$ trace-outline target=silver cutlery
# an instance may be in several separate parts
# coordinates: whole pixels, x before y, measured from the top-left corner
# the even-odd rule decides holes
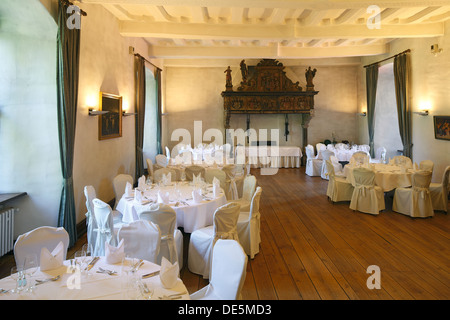
[[[100,267],[99,266],[99,271],[98,269],[97,273],[105,273],[109,275],[115,275],[118,273],[115,271],[104,269]]]
[[[5,293],[9,292],[9,289],[7,290],[0,288],[0,293]]]
[[[94,257],[91,261],[86,268],[86,270],[90,270],[100,258],[98,257]]]
[[[160,273],[159,269],[158,271],[142,275],[141,278],[146,279],[144,278],[148,278],[158,275]]]
[[[55,276],[55,277],[42,280],[36,279],[36,285],[38,285],[51,281],[55,281],[59,280],[60,276],[61,275],[59,275]]]
[[[159,297],[160,300],[174,300],[182,298],[182,294],[183,295],[187,293],[185,290],[184,292],[171,294],[169,295],[164,295]]]

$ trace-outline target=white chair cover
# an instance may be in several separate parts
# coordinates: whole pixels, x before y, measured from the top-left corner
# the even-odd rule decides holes
[[[226,173],[220,169],[209,169],[205,171],[205,181],[210,184],[213,182],[214,177],[215,177],[219,180],[220,184],[220,187],[224,190],[226,190]]]
[[[124,242],[124,251],[127,256],[135,258],[142,259],[155,263],[157,263],[157,259],[160,251],[161,233],[159,226],[150,221],[144,220],[137,220],[123,225],[118,232],[118,237],[119,243],[123,238]]]
[[[234,164],[227,164],[222,167],[222,170],[226,173],[227,179],[226,184],[227,182],[227,186],[225,190],[227,200],[235,200],[239,199],[239,194],[236,182],[237,178],[236,175],[236,171],[238,167]]]
[[[151,159],[147,158],[146,161],[147,165],[148,175],[151,179],[152,180],[153,180],[154,172],[153,161]]]
[[[327,160],[330,160],[330,157],[335,155],[336,154],[332,151],[328,150],[324,150],[323,152],[322,150],[322,156],[323,162],[322,160],[321,174],[321,178],[327,180],[328,180],[328,173],[326,163]]]
[[[350,209],[362,212],[377,215],[380,211],[385,209],[385,205],[384,196],[383,190],[379,187],[375,185],[375,172],[369,169],[362,167],[358,167],[353,170],[355,185],[350,204]]]
[[[92,245],[92,248],[96,247],[95,246],[96,238],[97,236],[95,231],[93,230],[97,229],[97,227],[94,210],[94,206],[92,202],[96,197],[96,192],[93,186],[85,186],[84,191],[84,192],[86,199],[86,205],[87,211],[85,215],[86,215],[87,234],[87,240],[88,244]]]
[[[321,161],[322,157],[322,151],[326,150],[326,145],[322,143],[317,143],[316,146],[317,153],[316,155],[316,159],[320,159]]]
[[[169,173],[170,173],[171,177],[171,181],[176,181],[178,180],[177,173],[175,170],[168,168],[161,168],[154,171],[154,182],[156,183],[162,181],[164,175],[166,175],[166,178]]]
[[[194,175],[197,176],[200,174],[202,178],[205,178],[205,168],[201,166],[196,165],[192,165],[185,168],[186,181],[193,181],[193,177]]]
[[[363,151],[358,151],[353,153],[351,158],[350,159],[349,163],[352,165],[363,166],[368,166],[368,165],[370,161],[370,156],[367,152]]]
[[[447,166],[444,172],[441,183],[430,183],[430,194],[432,201],[433,209],[436,210],[443,211],[447,212],[448,208],[448,195],[449,191],[450,173],[450,166]]]
[[[237,227],[238,231],[239,241],[243,248],[246,253],[253,259],[255,255],[259,252],[259,245],[261,241],[260,230],[260,216],[259,205],[262,192],[262,188],[258,186],[253,196],[251,203],[249,212],[241,212],[239,216]]]
[[[113,180],[113,188],[115,195],[115,202],[114,209],[116,208],[125,191],[126,183],[128,182],[133,185],[133,178],[131,175],[125,174],[118,174]]]
[[[166,146],[165,149],[165,151],[167,159],[170,159],[171,157],[169,148]]]
[[[180,230],[176,228],[176,213],[173,208],[168,205],[159,204],[148,208],[144,211],[138,213],[140,220],[148,220],[159,226],[161,233],[160,251],[157,260],[157,264],[161,264],[162,257],[164,257],[173,264],[178,261],[180,271],[183,265],[183,236]]]
[[[407,168],[412,168],[413,166],[412,161],[409,157],[403,156],[395,156],[394,158],[390,160],[389,164],[395,165]]]
[[[241,291],[245,280],[247,263],[248,259],[240,244],[235,240],[228,240],[219,239],[214,247],[212,258],[211,277],[208,285],[190,295],[191,300],[236,300],[241,299]]]
[[[351,201],[352,196],[354,188],[351,183],[347,182],[345,178],[341,177],[337,177],[335,174],[334,167],[329,159],[326,163],[328,170],[328,174],[329,178],[327,190],[327,195],[332,202]]]
[[[336,156],[332,155],[331,155],[329,159],[331,162],[334,168],[334,174],[337,176],[344,176],[343,170],[343,166],[339,161]]]
[[[228,202],[238,203],[240,206],[240,211],[245,212],[249,212],[250,210],[251,201],[256,190],[256,183],[257,185],[256,177],[252,175],[250,175],[245,177],[243,184],[243,194],[241,198],[237,200],[229,200]]]
[[[169,158],[162,154],[157,154],[155,157],[156,166],[159,168],[166,168],[169,163]]]
[[[424,160],[419,163],[419,169],[421,170],[425,170],[433,172],[434,164],[431,160]]]
[[[67,232],[64,228],[60,227],[59,228],[47,226],[42,226],[23,234],[18,237],[14,245],[14,257],[17,266],[23,266],[26,256],[30,254],[36,254],[39,266],[40,262],[41,248],[46,247],[51,253],[62,240],[64,248],[64,253],[63,260],[65,260],[69,243],[69,236]]]
[[[314,156],[314,148],[313,146],[309,144],[305,149],[306,156],[307,156],[305,172],[308,176],[320,176],[321,174],[322,163],[323,161]]]
[[[114,224],[112,210],[108,204],[97,198],[93,199],[94,211],[97,227],[94,231],[98,234],[95,243],[94,252],[93,254],[97,256],[101,256],[105,255],[105,244],[106,242],[113,246],[117,246],[117,241],[116,234],[114,228]]]
[[[196,230],[191,234],[188,252],[188,268],[193,273],[201,275],[206,279],[210,277],[211,260],[213,247],[218,239],[231,239],[239,241],[237,230],[237,223],[240,211],[240,204],[228,203],[216,209],[213,219],[213,225]]]
[[[412,188],[396,188],[394,195],[393,205],[392,207],[393,211],[414,217],[429,217],[434,215],[433,207],[429,190],[429,186],[431,182],[432,172],[423,170],[413,173],[412,178]]]

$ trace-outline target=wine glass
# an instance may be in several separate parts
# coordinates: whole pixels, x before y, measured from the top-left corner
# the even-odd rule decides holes
[[[90,258],[92,257],[94,253],[94,249],[92,244],[88,243],[87,243],[83,245],[82,250],[84,253],[86,264],[88,264],[91,260]],[[90,271],[87,269],[87,265],[86,268],[86,275],[89,276],[91,275]]]
[[[31,277],[35,274],[39,267],[36,254],[30,254],[25,257],[23,270],[26,276],[26,278],[31,279]],[[30,283],[26,291],[31,292],[32,292],[36,289],[35,285],[30,282]]]
[[[78,266],[80,270],[81,271],[82,271],[85,263],[86,255],[86,251],[82,249],[74,253],[75,266]]]
[[[25,275],[23,270],[23,266],[15,266],[11,268],[11,278],[15,281],[16,285],[15,289],[12,289],[11,292],[15,293],[19,293],[25,289],[26,287],[26,280]]]

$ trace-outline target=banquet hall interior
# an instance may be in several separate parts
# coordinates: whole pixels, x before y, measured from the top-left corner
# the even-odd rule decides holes
[[[178,257],[164,257],[180,264],[179,276],[188,293],[187,297],[211,285],[216,239],[238,242],[246,259],[225,258],[223,263],[242,263],[244,270],[237,282],[236,298],[251,300],[450,300],[450,218],[448,214],[450,158],[450,4],[446,1],[396,1],[190,0],[171,1],[151,0],[1,0],[0,11],[0,289],[16,263],[13,247],[19,237],[43,226],[66,229],[69,237],[67,260],[94,238],[103,240],[86,194],[88,185],[116,219],[109,232],[140,220],[146,204],[166,206],[176,214],[176,227],[169,240],[176,243]],[[219,211],[232,208],[233,202],[239,203],[233,228],[219,236]],[[206,172],[231,166],[219,188],[218,176],[208,181]],[[125,175],[131,178],[131,190],[123,184],[117,191],[116,178]],[[188,177],[192,163],[203,168]],[[203,199],[196,199],[198,185],[203,185]],[[0,299],[14,299],[13,294],[0,292]],[[170,169],[159,181],[157,170]],[[247,188],[251,177],[256,181],[248,195]],[[174,185],[170,198],[162,189]],[[107,246],[121,246],[117,238]],[[105,256],[105,247],[98,255]]]

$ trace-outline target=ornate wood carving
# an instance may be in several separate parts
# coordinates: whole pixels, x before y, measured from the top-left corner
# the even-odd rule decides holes
[[[254,68],[250,69],[247,67],[244,60],[241,61],[240,67],[242,75],[242,80],[237,91],[233,91],[230,75],[230,67],[224,72],[227,74],[226,81],[226,91],[221,92],[224,99],[225,123],[225,128],[229,128],[230,114],[295,114],[301,113],[310,114],[314,106],[314,96],[319,92],[314,90],[313,79],[317,70],[306,69],[305,75],[307,84],[305,92],[298,82],[293,82],[286,76],[283,64],[274,59],[262,59]]]

